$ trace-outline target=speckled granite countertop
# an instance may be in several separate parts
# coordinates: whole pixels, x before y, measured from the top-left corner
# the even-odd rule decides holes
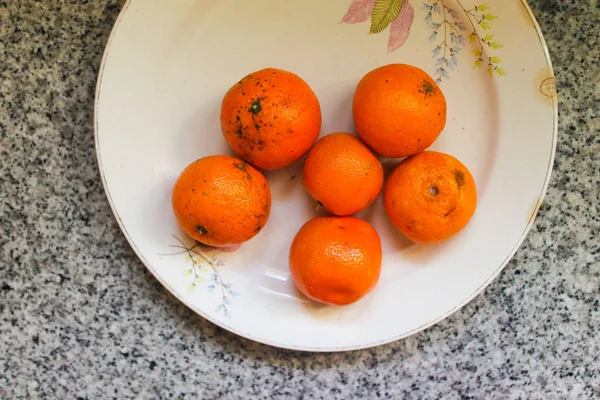
[[[433,399],[484,398],[519,399],[600,398],[600,117],[599,28],[600,4],[595,0],[570,1],[536,0],[531,2],[545,34],[555,66],[560,98],[560,129],[555,170],[546,200],[531,233],[507,268],[487,290],[459,312],[435,326],[408,339],[369,350],[337,354],[310,354],[279,350],[238,338],[195,315],[161,287],[136,257],[117,227],[101,186],[94,153],[93,110],[96,76],[105,43],[123,0],[0,0],[0,398],[194,398],[217,399],[280,398],[307,399],[378,398]]]

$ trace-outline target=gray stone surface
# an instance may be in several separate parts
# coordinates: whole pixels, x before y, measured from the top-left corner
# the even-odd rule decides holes
[[[554,61],[560,96],[560,129],[555,170],[544,205],[528,238],[504,272],[487,290],[454,316],[411,338],[373,349],[339,354],[307,354],[276,349],[241,339],[198,317],[165,291],[140,263],[121,234],[104,195],[96,165],[92,125],[95,81],[105,43],[123,0],[0,0],[0,398],[203,398],[207,399],[290,398],[298,399],[387,398],[426,399],[490,398],[519,399],[600,398],[600,139],[599,6],[597,1],[531,0],[545,34]]]

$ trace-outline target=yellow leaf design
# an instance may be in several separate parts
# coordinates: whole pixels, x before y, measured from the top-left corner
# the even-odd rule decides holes
[[[370,33],[378,33],[382,31],[392,22],[398,17],[404,2],[404,0],[378,0],[373,10],[371,21]]]

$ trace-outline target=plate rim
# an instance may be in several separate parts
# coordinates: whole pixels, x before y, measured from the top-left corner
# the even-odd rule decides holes
[[[308,352],[338,352],[351,351],[371,348],[394,342],[408,337],[420,332],[448,318],[469,303],[494,281],[507,265],[521,246],[531,229],[546,195],[554,165],[558,135],[558,96],[552,97],[553,119],[553,126],[551,150],[544,183],[534,209],[519,239],[507,256],[491,275],[480,286],[454,307],[442,315],[421,325],[413,330],[385,339],[358,345],[341,347],[295,346],[255,337],[230,326],[187,302],[165,281],[161,277],[144,256],[131,237],[117,210],[112,198],[104,173],[101,153],[98,126],[98,116],[102,83],[106,63],[113,40],[128,9],[135,0],[127,0],[120,11],[106,42],[101,62],[97,76],[94,104],[94,145],[99,172],[102,183],[109,205],[122,233],[138,258],[150,272],[170,294],[195,313],[210,322],[238,336],[263,344],[289,350]],[[548,47],[541,28],[527,0],[518,0],[523,6],[535,29],[538,40],[542,48],[546,64],[551,78],[555,79],[554,70]]]

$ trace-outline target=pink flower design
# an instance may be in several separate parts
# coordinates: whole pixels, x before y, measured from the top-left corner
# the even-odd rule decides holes
[[[347,12],[341,21],[348,24],[352,24],[359,23],[367,21],[370,17],[372,13],[375,6],[376,0],[353,0]]]
[[[407,0],[405,0],[399,15],[390,25],[390,35],[388,43],[388,52],[392,52],[402,47],[408,38],[414,17],[414,10]]]
[[[390,26],[390,36],[388,42],[388,52],[392,52],[402,47],[408,38],[414,17],[414,10],[407,0],[353,0],[348,9],[341,22],[349,24],[361,23],[371,19],[371,33],[377,33]]]

